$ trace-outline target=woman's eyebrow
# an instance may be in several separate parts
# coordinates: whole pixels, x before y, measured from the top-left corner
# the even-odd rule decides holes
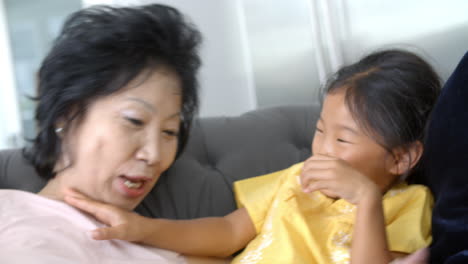
[[[168,116],[166,119],[168,120],[173,119],[177,117],[181,118],[179,117],[181,117],[181,112],[177,112],[173,114]]]
[[[154,113],[158,112],[157,111],[157,110],[153,105],[146,101],[142,99],[135,97],[127,97],[126,100],[128,100],[136,102],[142,105],[149,110]]]
[[[136,102],[140,104],[149,110],[154,113],[157,113],[157,108],[155,107],[151,104],[143,99],[135,97],[127,97],[126,100],[132,101]],[[176,118],[181,116],[181,112],[179,111],[170,115],[166,118],[167,120]]]

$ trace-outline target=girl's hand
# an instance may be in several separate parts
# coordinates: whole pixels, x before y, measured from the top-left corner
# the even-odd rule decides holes
[[[145,218],[133,212],[127,211],[112,205],[107,204],[93,200],[75,190],[67,189],[65,192],[65,201],[69,204],[91,215],[104,224],[108,225],[108,227],[99,228],[91,231],[92,238],[96,240],[102,240],[119,239],[134,242],[138,242],[144,240],[144,230],[141,230],[142,224]]]
[[[376,184],[346,163],[345,161],[338,159],[322,155],[314,155],[305,161],[301,176],[301,184],[304,192],[320,191],[327,196],[334,198],[342,198],[353,204],[359,204],[363,199],[363,197],[380,197],[381,194]]]
[[[392,261],[390,264],[425,264],[429,263],[429,251],[426,247],[417,251],[406,257]]]

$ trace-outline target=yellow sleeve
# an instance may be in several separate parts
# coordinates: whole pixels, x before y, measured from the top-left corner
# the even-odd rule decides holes
[[[431,218],[433,203],[433,199],[432,195],[427,187],[420,185],[405,185],[398,188],[390,190],[384,197],[384,208],[386,223],[386,228],[389,246],[390,251],[406,253],[411,253],[421,248],[429,246],[432,240],[431,229]]]
[[[247,179],[235,182],[234,183],[234,189],[237,206],[240,208],[245,207],[251,219],[255,226],[257,232],[259,234],[271,205],[278,191],[287,177],[287,176],[298,164],[287,169],[272,173]]]

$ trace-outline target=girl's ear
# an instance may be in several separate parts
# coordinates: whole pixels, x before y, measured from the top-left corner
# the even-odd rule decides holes
[[[397,175],[403,175],[409,171],[417,164],[421,157],[423,152],[423,145],[420,141],[416,141],[407,149],[399,148],[393,152],[394,158],[394,163],[390,169],[390,173]]]

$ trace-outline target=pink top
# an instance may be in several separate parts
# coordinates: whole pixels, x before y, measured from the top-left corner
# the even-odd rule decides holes
[[[49,199],[32,193],[15,190],[0,190],[0,263],[13,263],[64,264],[69,263],[106,264],[133,263],[137,264],[174,263],[186,263],[185,258],[178,253],[119,240],[99,241],[93,240],[87,232],[103,225],[96,220],[63,202]]]

